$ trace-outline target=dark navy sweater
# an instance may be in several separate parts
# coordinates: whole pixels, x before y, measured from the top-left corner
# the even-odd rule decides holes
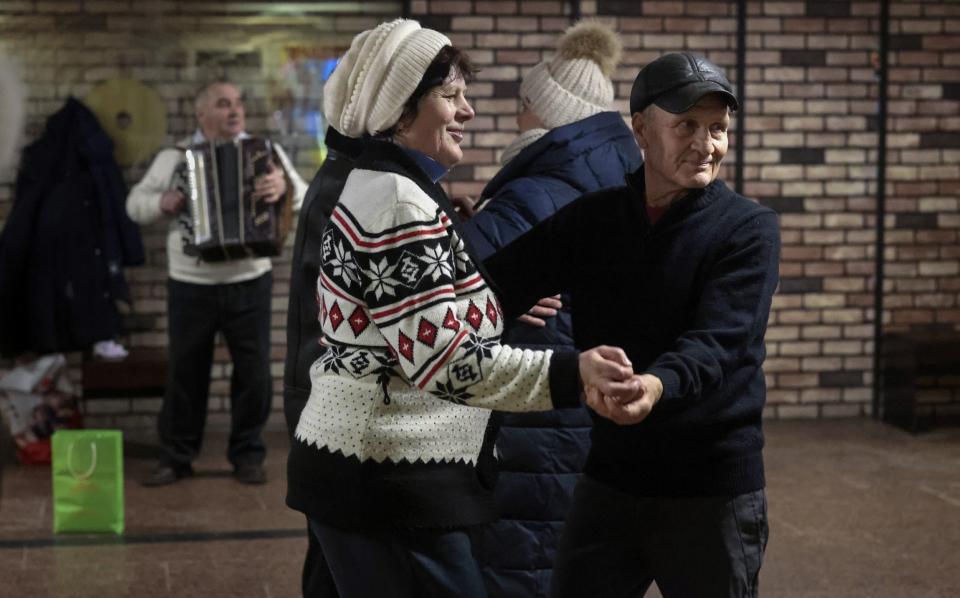
[[[506,314],[520,313],[540,297],[567,290],[573,297],[574,342],[583,349],[602,344],[623,347],[637,372],[653,373],[664,382],[663,396],[645,422],[621,427],[594,414],[595,423],[586,473],[597,480],[637,496],[732,496],[764,487],[762,413],[765,401],[764,338],[772,297],[778,282],[779,232],[776,213],[731,191],[719,180],[674,202],[653,227],[646,216],[642,167],[628,177],[627,186],[589,194],[572,203],[488,260],[485,265],[499,289]]]

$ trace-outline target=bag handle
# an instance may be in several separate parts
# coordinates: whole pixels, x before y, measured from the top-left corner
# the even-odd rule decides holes
[[[92,457],[90,466],[87,471],[78,473],[74,470],[73,463],[73,454],[74,448],[78,441],[72,441],[68,447],[67,456],[67,467],[71,475],[76,479],[88,479],[94,472],[96,468],[97,456],[97,447],[94,441],[90,442]]]

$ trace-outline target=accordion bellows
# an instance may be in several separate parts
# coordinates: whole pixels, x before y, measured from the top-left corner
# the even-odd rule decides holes
[[[261,138],[250,137],[230,142],[215,144],[208,142],[186,148],[184,167],[181,173],[181,184],[188,203],[184,224],[184,252],[188,255],[196,255],[205,261],[221,261],[254,257],[279,256],[292,222],[292,186],[288,184],[287,193],[276,202],[270,203],[254,197],[254,183],[257,178],[268,173],[272,163],[274,168],[283,168],[275,159],[271,141]]]

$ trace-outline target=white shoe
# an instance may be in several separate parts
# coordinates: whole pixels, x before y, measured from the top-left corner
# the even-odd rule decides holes
[[[96,342],[93,347],[93,356],[106,360],[122,360],[128,356],[128,351],[120,344],[112,340]]]

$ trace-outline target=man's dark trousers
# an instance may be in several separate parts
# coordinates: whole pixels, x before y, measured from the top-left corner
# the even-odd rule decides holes
[[[168,280],[168,313],[170,369],[168,386],[159,418],[159,431],[163,454],[160,461],[176,468],[187,468],[200,451],[206,419],[215,336],[218,331],[222,334],[232,360],[231,391],[231,429],[227,457],[234,466],[263,463],[266,451],[261,434],[270,412],[272,388],[269,363],[272,274],[269,272],[253,280],[227,284],[205,285]]]
[[[702,497],[682,498],[634,497],[585,476],[578,485],[557,557],[551,591],[553,598],[583,598],[597,596],[608,598],[633,598],[644,595],[652,582],[656,582],[664,598],[744,598],[757,596],[758,575],[768,537],[765,495],[763,489],[733,497]]]

